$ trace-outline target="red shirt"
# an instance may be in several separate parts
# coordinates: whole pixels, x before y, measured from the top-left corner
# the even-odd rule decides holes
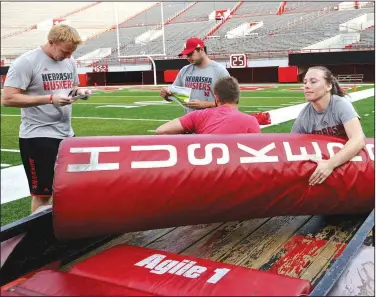
[[[187,114],[180,118],[179,119],[185,131],[188,132],[198,134],[231,134],[254,133],[260,133],[260,127],[256,118],[241,112],[236,109],[229,106],[221,106],[213,108],[209,108],[202,110],[198,110]]]

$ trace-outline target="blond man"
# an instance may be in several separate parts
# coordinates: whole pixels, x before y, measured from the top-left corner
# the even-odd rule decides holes
[[[78,88],[79,82],[77,69],[72,55],[82,41],[77,31],[68,25],[54,25],[49,32],[47,43],[18,57],[11,65],[7,74],[1,99],[2,106],[21,108],[21,123],[19,133],[19,142],[20,152],[25,171],[27,177],[32,198],[31,212],[36,211],[40,206],[49,204],[52,193],[52,185],[54,173],[54,167],[59,145],[64,138],[75,136],[71,126],[72,103],[75,102],[74,95],[91,95],[91,90]]]

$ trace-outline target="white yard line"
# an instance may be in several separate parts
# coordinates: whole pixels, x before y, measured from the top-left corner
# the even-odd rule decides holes
[[[1,167],[8,167],[12,165],[9,164],[5,164],[1,163]]]
[[[255,105],[251,106],[243,105],[239,105],[239,107],[250,108],[276,108],[280,107],[280,105],[276,106],[263,106]]]
[[[296,119],[299,114],[304,107],[309,103],[306,102],[301,104],[300,104],[281,108],[273,110],[268,111],[271,117],[272,124],[266,125],[261,125],[261,128],[263,128],[275,125],[292,120]],[[362,91],[350,93],[348,97],[351,102],[355,102],[364,99],[374,96],[374,88],[365,90]]]
[[[12,201],[29,196],[30,195],[26,176],[22,165],[1,169],[1,204]],[[261,125],[261,128],[263,128],[279,124],[291,120],[296,119],[298,115],[307,103],[299,104],[298,105],[290,106],[268,111],[270,113],[273,124],[267,125]],[[352,93],[349,96],[350,101],[354,102],[374,96],[374,88]],[[113,118],[81,117],[74,117],[72,118],[87,119],[119,120],[140,121],[148,121],[165,122],[169,120],[141,119]],[[0,116],[21,116],[19,115],[2,115]],[[154,130],[148,130],[148,132],[154,132]]]
[[[166,122],[170,120],[152,119],[148,119],[130,118],[111,118],[93,117],[71,117],[74,119],[86,119],[103,120],[113,120],[130,121],[149,121],[154,122],[152,121],[159,122]]]
[[[102,103],[94,102],[84,102],[82,103],[76,103],[73,105],[102,105],[106,104],[110,105],[123,104],[134,104],[132,103],[120,103],[118,102],[114,103],[100,102]]]
[[[97,102],[91,102],[75,103],[75,105],[122,105],[137,104],[137,106],[141,104],[150,105],[151,105],[150,103],[151,101],[141,101],[139,102],[133,102],[129,103],[123,102],[110,103],[104,102],[99,103]],[[161,101],[162,102],[157,101],[153,101],[154,102],[158,102],[160,103],[155,103],[152,105],[161,105],[163,106],[168,105],[166,106],[172,105],[170,106],[175,106],[174,104],[169,102],[165,102]],[[177,106],[179,106],[178,104]]]
[[[128,105],[101,105],[99,106],[94,107],[97,108],[123,108],[125,109],[138,108],[142,106]]]
[[[21,152],[19,150],[15,149],[0,149],[1,151],[8,152]]]
[[[166,119],[164,120],[158,119],[148,119],[130,118],[113,118],[95,117],[72,117],[72,119],[84,119],[103,120],[112,120],[131,121],[145,121],[154,122],[152,121],[159,122],[166,122],[170,120]],[[8,116],[11,117],[20,117],[21,115],[2,114],[0,115],[6,117]]]
[[[137,98],[141,97],[148,98],[159,98],[159,95],[142,95],[138,96],[134,95],[115,95],[117,96],[111,95],[113,96],[98,96],[93,98],[99,99],[102,97],[121,98]],[[266,99],[270,98],[275,99],[281,99],[274,96],[241,96],[240,99],[245,98],[253,98],[260,99],[264,98]],[[296,99],[296,97],[282,97],[285,99]],[[89,102],[87,103],[82,102],[78,103],[74,103],[77,104],[89,104]],[[302,93],[302,98],[304,98],[304,96]],[[258,91],[254,91],[252,92],[256,92]]]
[[[127,106],[132,106],[127,103],[122,104],[116,103],[77,103],[75,104],[84,105],[97,105],[114,107],[114,105],[115,105],[120,108],[121,108],[124,106],[129,107]],[[264,106],[254,105],[250,106],[246,105],[241,105],[240,103],[239,107],[254,108],[277,108],[281,106],[279,105],[272,105]],[[145,103],[145,104],[145,106],[160,106],[179,107],[180,109],[180,105],[172,103],[168,103],[168,102],[164,104],[149,104]],[[136,102],[139,104],[135,105],[133,106],[135,107],[139,107],[144,104],[144,103],[140,102]],[[299,103],[303,102],[304,101],[299,101]]]
[[[22,164],[18,166],[15,166],[3,169],[1,169],[1,204],[20,199],[26,197],[30,195],[27,178]]]

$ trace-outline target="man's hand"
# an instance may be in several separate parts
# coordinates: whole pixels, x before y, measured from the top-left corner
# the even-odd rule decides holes
[[[166,87],[162,87],[160,91],[160,96],[165,99],[165,100],[170,102],[171,101],[173,100],[169,100],[167,97],[171,95],[172,95],[168,90],[168,88]]]
[[[90,96],[92,93],[90,89],[78,89],[77,91],[77,95],[85,95]]]
[[[63,106],[71,104],[73,101],[71,96],[66,96],[55,94],[52,97],[52,103],[57,106]]]
[[[86,96],[90,96],[92,93],[90,89],[77,89],[77,96],[81,95]],[[78,100],[73,98],[71,100],[72,103]]]
[[[208,108],[215,107],[215,103],[212,101],[202,101],[194,99],[193,99],[183,104],[186,106],[190,108],[197,109],[203,109]]]
[[[333,172],[334,168],[330,161],[331,160],[316,160],[312,158],[309,160],[315,162],[319,165],[316,168],[316,169],[309,179],[309,186],[313,186],[317,184],[322,184],[331,173]]]

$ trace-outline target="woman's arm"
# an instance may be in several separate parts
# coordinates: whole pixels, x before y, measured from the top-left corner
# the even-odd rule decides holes
[[[365,147],[365,139],[361,125],[359,120],[357,117],[350,120],[344,124],[345,131],[349,139],[343,148],[328,160],[311,160],[318,164],[318,165],[315,171],[311,176],[308,183],[312,186],[316,184],[322,184],[337,166],[338,167],[352,159],[355,156]]]
[[[349,139],[346,143],[344,147],[330,159],[330,162],[334,168],[335,168],[345,163],[350,160],[360,152],[365,146],[365,139],[362,128],[360,122],[358,118],[353,118],[344,125],[345,130],[347,135]]]

